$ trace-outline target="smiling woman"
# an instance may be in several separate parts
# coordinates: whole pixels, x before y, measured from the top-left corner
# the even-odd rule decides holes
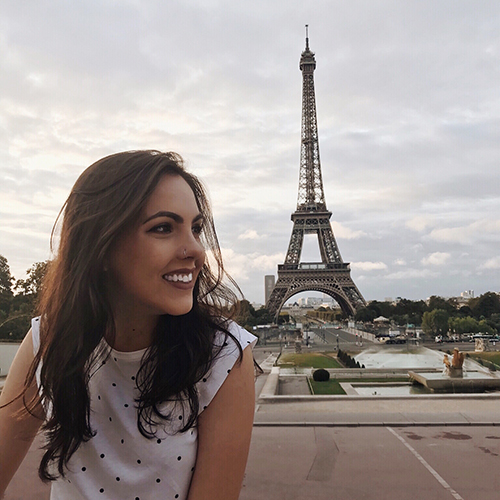
[[[140,499],[237,499],[244,472],[252,428],[254,396],[252,347],[257,339],[229,319],[227,311],[236,298],[222,280],[225,274],[208,201],[200,182],[184,170],[180,156],[151,150],[113,154],[91,165],[78,179],[64,207],[59,249],[44,282],[39,318],[35,318],[12,366],[0,402],[0,497],[4,492],[40,426],[46,435],[46,447],[38,472],[44,481],[53,481],[51,499],[131,498]],[[218,268],[213,273],[204,257],[209,250]]]

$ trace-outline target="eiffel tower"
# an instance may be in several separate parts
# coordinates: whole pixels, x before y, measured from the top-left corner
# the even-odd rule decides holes
[[[352,316],[358,308],[367,304],[350,276],[350,265],[342,260],[329,220],[332,214],[326,207],[321,171],[314,83],[314,72],[316,65],[314,54],[309,48],[308,28],[306,24],[306,46],[301,55],[299,67],[303,78],[301,141],[298,199],[296,211],[292,214],[293,228],[287,253],[284,264],[278,265],[278,279],[266,305],[270,313],[277,320],[281,308],[291,296],[304,291],[318,291],[331,296],[339,305],[346,316]],[[321,263],[300,263],[304,234],[317,234],[321,258]]]

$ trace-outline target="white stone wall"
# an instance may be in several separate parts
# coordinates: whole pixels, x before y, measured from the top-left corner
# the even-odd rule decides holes
[[[2,377],[6,376],[19,347],[21,343],[14,343],[0,342],[0,376]]]

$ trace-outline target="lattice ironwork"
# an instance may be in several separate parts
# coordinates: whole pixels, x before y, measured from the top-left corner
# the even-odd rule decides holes
[[[284,265],[278,265],[278,280],[266,305],[271,314],[277,317],[281,308],[290,297],[302,291],[317,291],[330,295],[335,299],[346,315],[350,316],[354,314],[356,309],[365,305],[365,301],[351,278],[349,263],[344,263],[337,245],[330,223],[332,213],[327,210],[323,187],[319,149],[317,118],[313,75],[316,65],[314,54],[309,48],[309,42],[306,25],[306,49],[302,52],[299,66],[303,76],[301,146],[297,210],[292,214],[293,228]],[[321,263],[300,263],[304,234],[317,234],[321,258]]]
[[[306,49],[302,52],[299,67],[302,72],[303,78],[302,107],[301,142],[301,146],[297,210],[326,210],[326,206],[323,187],[319,149],[317,118],[314,79],[314,72],[316,65],[314,53],[310,51],[308,37],[306,37]]]

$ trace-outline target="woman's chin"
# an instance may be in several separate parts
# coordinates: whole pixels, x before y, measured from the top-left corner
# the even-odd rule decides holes
[[[164,314],[170,315],[173,316],[181,316],[187,314],[191,311],[193,307],[193,303],[192,300],[183,304],[169,305],[169,307],[165,309]]]

